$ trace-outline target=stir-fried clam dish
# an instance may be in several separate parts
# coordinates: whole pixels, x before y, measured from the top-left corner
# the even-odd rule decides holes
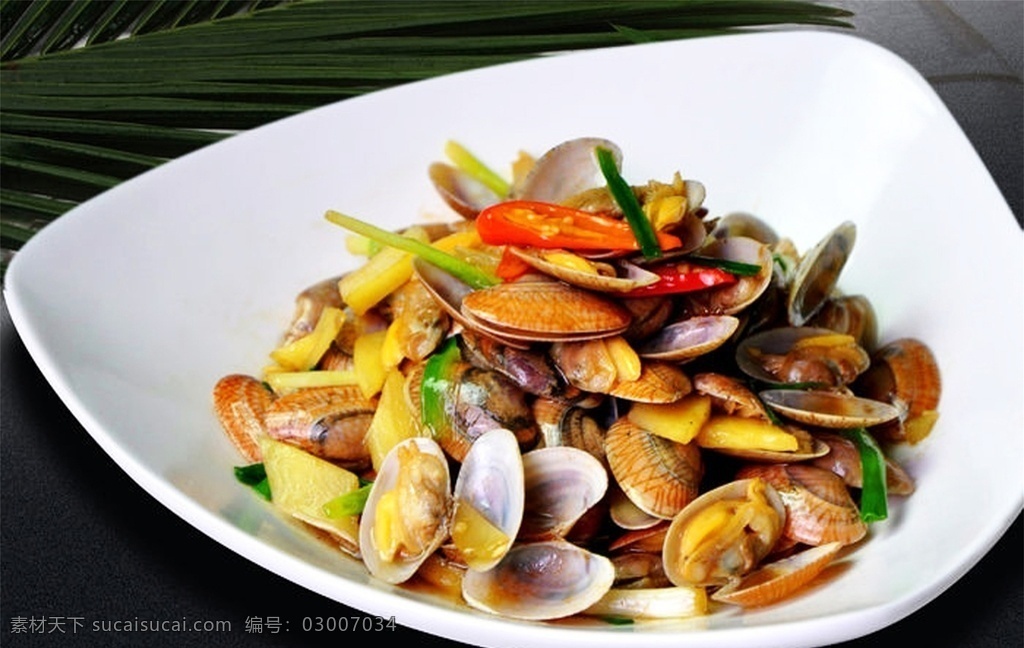
[[[934,356],[922,340],[881,338],[868,297],[840,293],[838,280],[857,239],[855,224],[843,221],[805,252],[749,214],[714,214],[705,207],[705,187],[676,173],[666,181],[629,184],[623,176],[621,149],[604,138],[577,138],[534,157],[523,152],[502,175],[454,142],[427,171],[451,218],[390,232],[334,210],[324,215],[362,265],[302,290],[291,323],[260,374],[228,374],[213,387],[214,410],[243,459],[235,474],[262,492],[274,508],[328,538],[382,582],[438,588],[477,609],[516,619],[547,620],[576,616],[623,620],[705,615],[719,608],[765,606],[799,594],[827,568],[870,538],[870,524],[886,518],[891,500],[913,495],[914,478],[889,456],[892,447],[924,440],[936,422],[941,381]]]

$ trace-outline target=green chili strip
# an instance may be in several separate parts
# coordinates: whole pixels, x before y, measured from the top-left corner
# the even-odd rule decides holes
[[[460,169],[490,189],[501,198],[505,198],[510,193],[510,186],[508,182],[456,141],[448,141],[445,146],[445,152],[449,159]]]
[[[662,251],[652,224],[643,211],[631,187],[620,174],[616,165],[611,151],[603,147],[597,147],[596,152],[598,163],[612,197],[622,210],[629,224],[645,258],[651,259],[661,257]]]
[[[738,276],[756,276],[761,270],[761,266],[757,264],[746,263],[717,258],[694,254],[689,254],[683,257],[698,264],[717,267]]]
[[[271,492],[264,465],[263,463],[255,463],[244,466],[234,467],[234,475],[239,482],[250,487],[266,500],[271,501]]]
[[[380,228],[355,218],[329,209],[324,216],[328,221],[362,235],[381,244],[390,246],[415,255],[457,278],[475,289],[483,288],[500,284],[501,279],[471,264],[426,243],[392,232]]]
[[[354,515],[358,515],[362,513],[370,491],[372,484],[367,484],[333,499],[324,504],[322,510],[325,516],[334,519]]]
[[[430,356],[425,365],[420,389],[422,422],[435,440],[443,439],[451,433],[451,427],[447,406],[451,392],[454,368],[462,357],[456,339],[452,336],[439,351]]]
[[[855,428],[842,431],[844,435],[856,445],[860,456],[862,471],[862,483],[860,503],[860,515],[862,520],[869,523],[886,519],[888,515],[887,500],[886,465],[884,454],[872,435],[863,428]]]

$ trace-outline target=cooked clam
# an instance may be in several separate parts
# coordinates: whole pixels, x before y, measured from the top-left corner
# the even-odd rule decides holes
[[[834,542],[851,544],[863,538],[867,532],[867,525],[860,517],[858,509],[842,479],[830,471],[815,466],[800,464],[764,464],[746,466],[736,473],[739,478],[759,477],[773,486],[785,504],[786,511],[784,535],[792,540],[811,545],[818,545]]]
[[[656,274],[623,260],[612,262],[593,261],[559,250],[526,249],[510,247],[509,251],[535,269],[575,286],[601,292],[625,292],[657,282],[660,278]]]
[[[698,251],[700,255],[727,261],[755,265],[760,268],[756,274],[749,276],[741,276],[735,283],[687,294],[685,298],[687,312],[692,315],[734,315],[752,305],[767,289],[772,282],[773,272],[773,260],[769,246],[751,238],[736,236],[722,239],[713,240]]]
[[[616,302],[595,293],[554,281],[510,282],[474,291],[463,296],[461,310],[470,327],[491,333],[501,338],[532,342],[546,342],[581,340],[616,335],[625,331],[630,322],[630,313]]]
[[[890,440],[916,443],[928,436],[938,417],[937,409],[942,387],[941,377],[936,359],[930,348],[918,339],[902,338],[888,343],[876,351],[872,358],[871,365],[858,380],[855,386],[859,393],[865,396],[889,403],[900,411],[899,421],[885,427],[882,434]]]
[[[636,506],[650,515],[664,519],[672,518],[697,496],[704,469],[699,448],[695,445],[679,443],[653,434],[635,424],[626,417],[621,417],[609,427],[606,437],[606,455],[610,469],[619,487]]]
[[[813,383],[821,385],[848,385],[869,367],[870,359],[866,351],[858,345],[852,336],[821,328],[811,327],[779,327],[758,332],[745,337],[737,346],[735,357],[738,367],[748,376],[767,383]]]
[[[711,352],[728,342],[739,327],[739,319],[730,315],[708,315],[690,317],[666,326],[658,333],[646,339],[638,350],[639,355],[644,358],[682,362],[687,361]]]
[[[370,456],[363,440],[372,420],[375,410],[375,403],[364,397],[356,384],[324,387],[311,387],[277,397],[264,410],[264,423],[267,434],[273,438],[293,444],[315,455],[333,460],[348,468],[359,468],[369,466]]]
[[[789,321],[792,326],[803,326],[822,306],[832,294],[841,273],[852,251],[856,238],[856,226],[849,220],[838,226],[802,257],[796,269],[790,288],[788,303],[788,313]]]
[[[832,542],[809,548],[765,565],[742,577],[737,578],[715,591],[711,596],[712,600],[748,607],[757,607],[771,604],[791,595],[809,583],[831,564],[844,545],[839,542]]]
[[[612,587],[616,574],[610,559],[563,540],[516,544],[495,567],[486,571],[468,571],[463,579],[463,596],[467,603],[477,609],[511,618],[529,620],[547,620],[567,617],[582,612],[599,601]]]
[[[518,533],[523,519],[525,496],[524,467],[517,439],[509,430],[496,428],[484,433],[474,441],[460,467],[454,490],[454,505],[451,527],[451,539],[461,558],[471,570],[489,570],[507,553]]]
[[[616,165],[621,165],[622,155],[621,149],[615,144],[607,139],[591,137],[583,137],[563,142],[550,149],[539,158],[520,183],[512,188],[512,198],[560,203],[573,196],[595,187],[603,186],[605,182],[595,155],[595,149],[599,147],[605,148],[612,152]]]
[[[364,562],[372,575],[387,583],[401,583],[410,578],[428,556],[438,549],[448,537],[452,504],[450,477],[447,460],[439,446],[428,438],[414,437],[398,444],[386,455],[368,496],[359,528],[359,546]]]
[[[777,412],[795,421],[809,425],[828,428],[844,428],[869,427],[882,424],[896,419],[900,414],[900,409],[887,403],[838,392],[809,390],[773,389],[761,391],[759,395],[764,403]]]
[[[681,586],[700,586],[723,585],[754,570],[782,535],[786,514],[782,499],[772,486],[763,480],[754,478],[737,480],[711,490],[692,501],[674,517],[665,538],[663,552],[665,573],[674,584]]]
[[[519,533],[519,540],[537,540],[563,537],[581,517],[604,497],[608,487],[608,476],[604,465],[588,452],[567,446],[541,448],[525,453],[522,458],[525,486],[525,511]]]
[[[499,201],[500,197],[491,189],[471,176],[456,167],[446,163],[434,162],[428,168],[428,175],[435,189],[442,198],[455,212],[468,219],[473,219],[484,208]]]

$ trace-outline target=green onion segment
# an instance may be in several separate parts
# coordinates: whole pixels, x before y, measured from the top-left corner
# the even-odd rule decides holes
[[[641,251],[645,258],[652,259],[662,256],[662,251],[652,224],[643,212],[641,207],[631,187],[620,174],[616,165],[611,151],[603,147],[597,147],[595,150],[599,166],[612,196],[622,210],[633,232]]]
[[[473,288],[478,289],[496,285],[502,283],[498,277],[452,255],[421,241],[382,229],[353,217],[329,209],[324,216],[328,221],[382,244],[413,254],[457,278]]]

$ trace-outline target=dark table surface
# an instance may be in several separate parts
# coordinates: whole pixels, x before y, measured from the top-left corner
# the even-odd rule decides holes
[[[374,640],[368,633],[346,638],[330,632],[300,631],[301,618],[361,615],[279,577],[221,546],[174,515],[132,481],[94,442],[42,377],[15,331],[4,303],[0,325],[0,401],[2,405],[0,455],[0,640],[5,646],[258,646],[336,645],[340,642]],[[876,0],[863,2],[832,2],[856,12],[854,33],[887,47],[909,61],[936,89],[978,151],[1021,223],[1024,149],[1021,39],[1024,32],[1024,2],[929,2]],[[847,648],[927,642],[929,646],[989,648],[1024,645],[1022,532],[1024,524],[1019,516],[1001,540],[971,571],[922,609],[886,629],[840,645]],[[181,633],[92,632],[93,625],[135,619],[230,622],[231,630]],[[456,645],[400,625],[390,637],[420,645]],[[290,621],[288,632],[247,631],[246,618]]]

